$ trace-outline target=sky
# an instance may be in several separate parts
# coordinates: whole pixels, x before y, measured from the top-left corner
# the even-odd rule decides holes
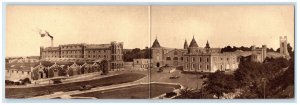
[[[177,48],[183,48],[183,44],[185,39],[190,42],[193,36],[194,36],[199,46],[201,47],[205,46],[206,41],[209,41],[211,47],[223,47],[228,45],[235,46],[249,46],[253,45],[260,46],[264,44],[275,49],[279,48],[279,36],[288,36],[288,42],[294,45],[294,5],[278,5],[268,6],[264,5],[256,6],[249,6],[245,5],[241,6],[229,5],[231,6],[151,6],[151,10],[148,6],[35,6],[9,5],[6,9],[6,56],[28,56],[39,55],[39,50],[40,46],[50,46],[50,38],[46,37],[40,37],[39,30],[47,30],[54,38],[54,47],[63,44],[85,43],[96,44],[104,44],[112,42],[110,41],[124,42],[124,49],[140,48],[144,48],[151,45],[156,36],[162,47]]]
[[[279,46],[279,36],[287,36],[288,42],[294,47],[294,5],[273,5],[269,6],[265,5],[261,5],[257,6],[253,5],[232,5],[230,6],[153,6],[151,10],[151,33],[155,35],[151,36],[152,41],[157,36],[159,42],[161,46],[173,48],[183,48],[184,42],[186,38],[189,45],[194,35],[194,37],[200,47],[205,47],[206,42],[208,41],[211,47],[217,47],[222,48],[228,45],[233,46],[249,46],[253,45],[260,47],[264,44],[276,50]]]

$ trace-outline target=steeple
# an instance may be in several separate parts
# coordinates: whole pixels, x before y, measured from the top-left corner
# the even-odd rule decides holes
[[[184,49],[187,49],[188,48],[188,44],[186,40],[186,38],[184,44]]]
[[[152,48],[160,48],[161,47],[157,39],[157,35],[156,38],[152,45]]]
[[[198,47],[198,45],[194,38],[194,35],[193,38],[191,42],[190,43],[189,47]]]
[[[208,41],[208,39],[205,47],[206,48],[210,48]]]

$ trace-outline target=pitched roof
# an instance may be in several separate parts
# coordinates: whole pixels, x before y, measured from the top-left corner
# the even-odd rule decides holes
[[[156,38],[152,45],[152,48],[160,48],[161,47],[157,39],[158,38]]]
[[[191,42],[190,43],[189,47],[198,47],[198,45],[194,38],[194,35],[193,38]]]

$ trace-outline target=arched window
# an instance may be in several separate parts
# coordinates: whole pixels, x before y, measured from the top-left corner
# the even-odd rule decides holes
[[[171,60],[171,57],[167,57],[166,60]]]

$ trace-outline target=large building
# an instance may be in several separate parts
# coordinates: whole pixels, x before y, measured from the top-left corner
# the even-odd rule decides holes
[[[183,48],[184,49],[166,48],[161,46],[156,38],[154,42],[153,43],[151,49],[152,55],[151,64],[153,67],[170,66],[176,67],[180,67],[184,70],[182,71],[193,72],[214,72],[218,70],[223,71],[228,71],[237,69],[239,64],[239,55],[235,53],[227,52],[222,53],[220,48],[211,48],[207,40],[205,47],[199,47],[196,41],[193,36],[193,38],[189,45],[188,44],[186,40],[185,40]]]
[[[40,56],[42,60],[51,61],[55,60],[72,59],[78,60],[79,59],[88,59],[94,61],[105,60],[110,62],[110,69],[118,69],[122,68],[123,64],[123,43],[121,42],[112,42],[109,44],[72,44],[60,45],[57,47],[45,47],[47,48],[41,47],[40,50]]]

